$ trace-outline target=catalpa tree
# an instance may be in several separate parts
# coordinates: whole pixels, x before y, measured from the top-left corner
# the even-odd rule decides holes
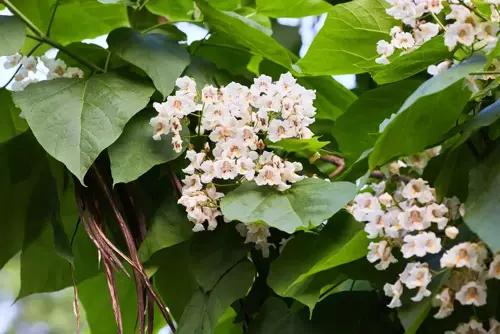
[[[15,73],[0,91],[1,266],[21,251],[21,288],[18,298],[73,287],[77,333],[83,305],[91,333],[153,333],[166,326],[179,333],[499,333],[500,217],[500,105],[497,101],[500,69],[498,38],[500,15],[497,0],[354,0],[348,2],[312,0],[63,0],[0,0],[13,16],[0,16],[0,55],[6,56],[3,66]],[[326,19],[305,56],[298,58],[299,29],[280,25],[275,18],[326,15]],[[204,39],[189,44],[176,22],[189,22],[208,29]],[[332,75],[356,74],[357,86],[352,92],[336,82]],[[106,34],[107,49],[81,41]]]

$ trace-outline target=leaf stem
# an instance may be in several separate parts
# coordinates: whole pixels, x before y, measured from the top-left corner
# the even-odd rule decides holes
[[[107,72],[108,70],[108,68],[110,60],[112,54],[109,50],[108,53],[105,64],[104,71]]]
[[[477,75],[492,74],[496,74],[500,75],[500,71],[483,71],[481,72],[473,72],[468,74],[473,75]]]
[[[12,76],[1,88],[2,89],[6,88],[12,81],[15,77],[21,68],[23,66],[21,65],[17,67],[17,68]],[[40,42],[38,43],[37,43],[27,55],[26,57],[29,57],[44,43]]]
[[[45,36],[40,37],[29,35],[26,36],[32,39],[49,45],[59,50],[84,65],[88,67],[89,69],[94,70],[101,72],[106,72],[105,70],[94,64],[82,58],[65,47],[57,42]]]
[[[53,12],[52,12],[48,27],[47,29],[46,36],[49,37],[50,35],[51,28],[55,17],[56,12],[60,2],[60,0],[57,0],[55,4]]]
[[[41,37],[44,36],[43,32],[30,20],[18,9],[9,1],[11,0],[1,0],[0,2],[3,2],[5,5],[12,13],[20,18],[35,34]]]
[[[434,19],[438,24],[444,31],[447,31],[447,29],[444,25],[436,15],[435,13],[431,12],[430,13]]]

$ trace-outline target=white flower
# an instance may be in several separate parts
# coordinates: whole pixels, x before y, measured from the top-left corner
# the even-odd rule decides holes
[[[445,18],[448,20],[453,19],[457,20],[459,23],[463,23],[467,21],[471,17],[471,13],[469,9],[467,7],[460,5],[456,5],[452,4],[451,6],[450,4],[451,11]]]
[[[290,92],[295,85],[296,83],[296,79],[292,76],[290,72],[285,73],[280,75],[280,79],[276,82],[276,87],[278,92],[283,96]]]
[[[406,49],[404,50],[411,48],[415,45],[415,41],[413,37],[410,33],[406,32],[401,32],[396,34],[391,42],[391,43],[395,48],[400,49]]]
[[[396,263],[397,261],[392,254],[392,249],[387,245],[387,241],[383,240],[377,243],[370,243],[368,247],[370,251],[367,256],[368,261],[372,263],[381,260],[375,267],[376,269],[381,270],[386,270],[391,263]]]
[[[490,17],[490,21],[493,22],[497,23],[500,22],[500,13],[496,6],[492,4],[493,5],[490,5],[491,16]],[[500,0],[485,0],[485,2],[490,3],[496,3],[496,5],[498,5],[500,4]]]
[[[262,93],[267,94],[273,94],[276,90],[276,88],[273,82],[271,77],[264,75],[262,75],[257,78],[254,78],[254,83],[250,88],[251,93],[256,97],[259,97]]]
[[[444,43],[448,48],[451,52],[455,48],[457,43],[459,43],[468,46],[472,45],[474,41],[475,34],[475,30],[473,25],[469,23],[461,23],[458,21],[450,25],[445,33],[445,39]]]
[[[404,188],[402,192],[403,197],[407,199],[417,199],[420,203],[424,204],[430,202],[434,200],[434,196],[431,189],[423,179],[419,178],[420,179],[412,179]]]
[[[440,262],[442,268],[446,267],[451,268],[456,267],[458,268],[463,267],[467,267],[473,270],[478,271],[482,271],[484,266],[484,261],[487,255],[487,251],[483,245],[473,243],[465,242],[457,245],[453,247],[449,250],[441,257]]]
[[[359,221],[367,221],[379,215],[381,210],[380,203],[376,197],[369,193],[359,193],[354,199],[355,204],[353,208],[353,212],[352,213],[355,219]]]
[[[457,292],[455,296],[458,301],[463,305],[470,305],[481,306],[486,304],[486,299],[487,295],[486,290],[486,286],[473,281],[466,284],[461,287],[460,291]]]
[[[385,192],[386,185],[385,181],[382,181],[378,183],[373,183],[372,182],[371,187],[375,193],[375,196],[379,196],[383,193]]]
[[[500,322],[499,322],[495,319],[494,318],[490,318],[489,323],[489,328],[488,334],[497,334],[500,330]]]
[[[225,180],[230,179],[234,179],[238,174],[238,169],[236,165],[235,160],[226,158],[224,158],[214,162],[213,169],[214,167],[214,176],[217,178],[223,179]]]
[[[394,46],[390,43],[384,40],[381,40],[377,42],[377,53],[386,57],[387,57],[391,56],[394,52]]]
[[[36,72],[37,62],[36,58],[32,56],[28,57],[24,57],[21,61],[21,65],[22,65],[24,69],[28,70],[26,71]]]
[[[393,198],[389,193],[385,192],[385,193],[379,196],[379,202],[386,207],[391,207],[395,205],[395,202]]]
[[[175,84],[179,89],[176,93],[176,95],[195,94],[196,96],[196,82],[192,79],[186,76],[182,77],[181,77],[176,80]]]
[[[394,208],[390,208],[389,211],[384,214],[382,218],[384,222],[386,235],[393,238],[398,238],[402,237],[405,231],[402,228],[402,227],[399,222],[398,217],[401,212],[402,212],[399,208],[395,207]]]
[[[454,309],[453,302],[453,298],[452,291],[448,288],[444,288],[440,293],[436,295],[436,299],[440,301],[440,306],[439,310],[434,316],[434,318],[438,319],[442,319],[447,317],[452,313]]]
[[[432,203],[426,207],[425,219],[435,223],[437,223],[438,229],[443,230],[448,222],[448,218],[444,216],[448,213],[448,208],[443,204]]]
[[[495,254],[493,261],[490,264],[490,266],[488,272],[488,277],[491,278],[500,279],[500,254]]]
[[[459,233],[459,229],[454,226],[447,226],[445,230],[445,235],[449,238],[453,240],[454,240]]]
[[[9,69],[17,66],[23,58],[23,57],[21,54],[17,53],[16,54],[9,56],[6,57],[6,60],[3,65],[5,69]]]
[[[446,1],[444,0],[428,0],[426,1],[427,5],[427,10],[435,14],[439,14],[442,10],[444,8],[442,4],[443,1]]]
[[[253,160],[247,157],[242,157],[237,160],[238,172],[239,174],[245,176],[246,179],[250,181],[254,179],[255,175],[255,164]]]
[[[393,37],[398,33],[399,33],[403,32],[402,28],[399,26],[395,26],[390,29],[390,33],[389,33],[391,37]]]
[[[64,75],[65,78],[82,78],[84,77],[84,73],[81,69],[73,67],[68,67]]]
[[[425,219],[425,207],[423,208],[414,205],[398,215],[398,219],[402,227],[403,227],[409,231],[424,230],[428,228],[431,224],[431,222]]]
[[[391,301],[388,305],[389,308],[394,308],[402,306],[402,304],[400,298],[403,292],[403,288],[402,284],[400,280],[397,280],[395,284],[391,284],[387,283],[384,286],[384,292],[386,296],[391,297],[392,297]]]
[[[202,102],[208,105],[214,103],[219,102],[218,95],[218,89],[211,85],[206,85],[202,90],[201,96],[202,100]]]
[[[281,179],[280,170],[277,168],[272,166],[266,165],[260,170],[258,175],[255,179],[256,184],[260,186],[261,185],[278,185],[281,183]]]
[[[267,239],[270,235],[269,227],[265,224],[261,223],[257,223],[245,224],[241,223],[236,225],[237,230],[241,236],[246,237],[245,243],[256,243],[256,249],[261,250],[264,258],[267,258],[269,255],[269,246],[275,247],[274,244],[269,244]]]
[[[430,291],[426,289],[426,288],[431,281],[432,277],[427,265],[419,262],[413,263],[408,263],[404,271],[400,275],[400,279],[402,283],[406,285],[410,289],[419,288],[417,295],[411,298],[412,300],[416,301],[420,301],[424,297],[430,296]]]
[[[471,319],[469,323],[459,324],[455,330],[456,331],[446,331],[445,334],[487,334],[486,330],[483,328],[483,324],[474,319]]]
[[[436,65],[430,65],[427,70],[427,71],[430,75],[435,76],[446,71],[450,66],[452,61],[446,60]]]
[[[374,218],[370,222],[365,225],[364,229],[368,234],[367,238],[372,239],[379,237],[383,237],[384,235],[384,227],[386,227],[383,218],[383,211],[380,211],[380,215],[373,217]]]
[[[434,37],[439,33],[439,25],[434,23],[426,22],[427,23],[423,23],[419,24],[418,29],[414,30],[416,42],[416,44],[420,45],[428,41]]]
[[[402,247],[401,250],[405,258],[408,258],[412,256],[423,257],[428,253],[433,254],[439,253],[442,247],[441,244],[441,239],[436,237],[436,235],[432,232],[424,232],[420,234],[415,236],[411,235],[406,235],[403,240],[405,242]]]
[[[182,181],[185,185],[183,188],[183,194],[190,194],[202,189],[202,183],[201,183],[199,175],[194,174],[196,175],[187,175],[183,181]]]
[[[269,126],[268,135],[268,139],[272,142],[277,142],[281,140],[281,139],[293,137],[293,135],[290,128],[286,122],[288,121],[282,121],[277,119],[273,119],[270,123]]]

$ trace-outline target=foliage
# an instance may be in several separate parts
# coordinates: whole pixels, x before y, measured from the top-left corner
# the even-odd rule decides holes
[[[488,320],[491,334],[497,330],[500,269],[498,213],[499,161],[499,92],[498,1],[356,0],[347,1],[293,0],[172,0],[0,0],[13,16],[0,16],[0,55],[14,74],[0,92],[0,211],[2,218],[0,268],[20,252],[20,290],[17,298],[22,303],[37,294],[72,288],[77,332],[84,311],[91,333],[157,333],[164,325],[179,333],[433,333],[446,330],[480,333]],[[314,16],[326,15],[325,22],[302,59],[298,55],[300,43],[299,28],[283,26],[277,18]],[[175,24],[186,21],[208,30],[205,37],[188,45],[186,35]],[[355,74],[357,87],[351,91],[339,84],[332,75]],[[107,48],[83,42],[107,34]],[[43,54],[50,48],[58,49],[56,59]]]

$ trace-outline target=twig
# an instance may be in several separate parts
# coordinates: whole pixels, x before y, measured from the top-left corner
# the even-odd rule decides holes
[[[74,312],[76,319],[76,334],[80,334],[80,310],[78,300],[78,291],[75,279],[75,271],[74,267],[70,262],[69,266],[70,266],[72,280],[73,288],[74,299],[73,304]]]
[[[60,0],[56,0],[56,1],[53,12],[52,13],[49,23],[46,34],[47,38],[48,36],[49,38],[51,29],[55,16],[56,12],[60,2]]]
[[[335,177],[342,172],[345,166],[344,158],[333,154],[331,155],[323,155],[319,158],[322,160],[330,163],[336,166],[336,168],[331,174],[330,172],[329,178],[333,178]]]

